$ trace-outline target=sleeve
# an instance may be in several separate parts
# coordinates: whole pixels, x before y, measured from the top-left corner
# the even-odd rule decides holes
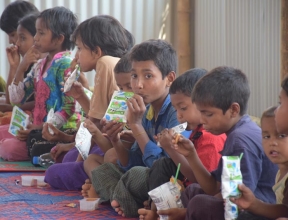
[[[60,91],[62,104],[60,108],[56,108],[58,109],[55,113],[53,118],[50,123],[54,123],[58,129],[59,128],[62,127],[75,112],[75,102],[74,98],[71,97]],[[57,68],[56,79],[57,87],[59,88],[63,88],[62,84],[60,83],[64,82],[64,78],[68,75],[70,71],[70,67],[71,59],[67,57],[64,58],[60,60],[59,67]]]
[[[285,187],[283,191],[283,197],[282,204],[286,205],[287,207],[288,205],[288,177],[285,182]]]
[[[92,97],[90,103],[90,109],[88,115],[93,118],[100,119],[102,119],[108,107],[109,103],[114,91],[119,90],[115,81],[113,69],[115,65],[111,66],[112,64],[107,63],[103,61],[97,63],[97,69],[94,82],[94,89]]]
[[[222,143],[215,138],[210,138],[206,136],[203,136],[202,138],[198,140],[197,147],[197,153],[199,158],[206,169],[210,172],[216,169],[219,162],[220,156],[219,151],[218,153],[219,146],[216,145],[222,144],[222,148],[224,144],[224,142],[222,142]]]
[[[150,141],[146,144],[142,160],[146,166],[150,168],[155,160],[156,160],[162,157],[168,157],[168,154],[162,149],[164,148],[159,147],[153,138],[153,135],[151,139],[150,137]],[[169,111],[165,120],[167,120],[167,128],[171,128],[179,124],[179,121],[178,123],[176,112],[174,108],[170,107]],[[143,124],[144,129],[147,131],[148,129]]]
[[[19,82],[18,85],[13,84],[9,85],[8,90],[9,88],[9,94],[10,102],[13,104],[23,104],[33,95],[35,87],[34,82],[34,77],[38,75],[38,74],[36,73],[40,71],[40,67],[42,60],[38,61],[36,65],[34,65],[30,73],[28,73],[26,78],[22,81],[24,82]]]

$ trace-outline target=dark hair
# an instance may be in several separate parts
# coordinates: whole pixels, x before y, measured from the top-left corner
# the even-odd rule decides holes
[[[129,58],[129,53],[125,55],[117,62],[117,63],[114,68],[114,72],[115,74],[122,73],[130,73],[132,68],[130,59]]]
[[[55,7],[53,8],[47,9],[41,12],[38,18],[41,18],[43,23],[47,29],[51,30],[52,34],[53,34],[53,38],[56,38],[62,35],[64,36],[64,40],[62,45],[62,49],[65,50],[69,50],[74,48],[75,44],[70,39],[70,37],[73,32],[77,26],[77,19],[73,12],[68,9],[64,7]]]
[[[282,89],[285,91],[287,96],[288,96],[288,75],[286,76],[285,76],[281,84]]]
[[[35,36],[36,32],[36,28],[35,26],[36,20],[39,15],[39,13],[32,13],[34,14],[29,14],[24,17],[23,18],[19,20],[18,25],[20,25],[24,28],[33,36]]]
[[[169,90],[170,95],[171,94],[175,94],[178,92],[182,93],[187,96],[190,97],[193,89],[198,80],[204,76],[207,72],[207,70],[199,68],[194,68],[185,72],[174,80]]]
[[[266,118],[275,117],[275,113],[274,113],[278,106],[274,106],[270,107],[263,112],[261,118],[261,122],[263,118]]]
[[[8,34],[16,30],[18,25],[18,22],[21,18],[30,13],[37,12],[39,12],[37,8],[31,3],[26,1],[18,0],[9,4],[4,10],[1,16],[0,21],[0,28],[5,32]]]
[[[227,110],[228,110],[233,102],[239,103],[240,107],[240,115],[244,115],[247,110],[247,105],[250,94],[250,90],[248,80],[245,74],[240,70],[232,67],[222,66],[216,68],[212,70],[199,80],[195,86],[192,93],[192,101],[201,104],[211,106],[222,109],[224,115]]]
[[[145,41],[133,47],[131,53],[131,61],[145,61],[152,60],[161,72],[162,73],[162,77],[163,79],[172,71],[176,72],[177,68],[177,57],[176,52],[171,45],[167,42],[163,40],[158,39],[156,40],[150,39],[152,40]]]
[[[111,16],[107,15],[97,15],[86,20],[79,25],[74,32],[71,39],[75,42],[78,37],[81,38],[82,43],[92,51],[96,51],[96,47],[100,47],[103,53],[106,55],[117,57],[121,57],[126,54],[131,43],[131,39],[127,39],[128,31],[122,26],[118,20]],[[133,35],[130,33],[129,31],[129,35]]]
[[[125,34],[127,38],[128,45],[127,46],[127,50],[130,51],[133,47],[135,43],[135,40],[133,35],[126,29],[125,30]]]

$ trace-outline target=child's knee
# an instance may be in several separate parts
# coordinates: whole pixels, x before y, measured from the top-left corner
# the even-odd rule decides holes
[[[118,157],[116,152],[114,148],[109,149],[105,154],[104,157],[104,163],[111,163],[116,164],[117,162]]]
[[[26,146],[26,142],[20,141],[15,138],[8,138],[10,139],[5,139],[1,141],[0,146],[0,155],[4,160],[11,161],[29,160],[28,154],[28,150]]]

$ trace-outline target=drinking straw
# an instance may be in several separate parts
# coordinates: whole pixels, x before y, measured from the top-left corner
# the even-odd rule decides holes
[[[54,105],[53,109],[55,110],[58,100],[59,99],[57,99]]]
[[[243,152],[242,152],[239,157],[240,161],[241,160],[243,156]]]
[[[174,183],[175,185],[178,177],[178,176],[181,164],[182,163],[178,163],[177,169],[174,181]]]

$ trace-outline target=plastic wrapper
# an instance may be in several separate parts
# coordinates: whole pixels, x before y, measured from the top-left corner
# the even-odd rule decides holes
[[[83,159],[86,160],[88,156],[90,150],[91,142],[92,135],[91,134],[88,130],[88,129],[84,127],[83,122],[80,125],[80,126],[76,135],[75,142],[76,142],[75,146],[78,150]]]
[[[165,210],[173,208],[183,208],[183,206],[182,202],[180,198],[181,194],[179,189],[179,185],[177,183],[175,184],[171,182],[167,182],[156,188],[148,192],[149,195],[153,201],[158,210]],[[168,220],[168,216],[160,215],[160,220]]]
[[[120,122],[126,123],[127,122],[125,114],[127,109],[127,107],[126,100],[130,98],[135,94],[131,92],[117,91],[115,91],[112,97],[107,110],[104,116],[104,117],[107,121],[111,121],[114,120]]]
[[[186,130],[187,126],[187,122],[180,124],[172,128],[172,129],[174,132],[175,133],[179,134]],[[160,146],[160,143],[158,142],[157,141],[157,145]]]
[[[242,176],[240,168],[240,157],[236,156],[224,156],[222,157],[223,161],[223,166],[221,180],[221,184],[222,190],[221,188],[222,198],[226,200],[225,207],[225,220],[229,220],[236,219],[238,215],[237,206],[228,199],[231,197],[240,197],[241,193],[238,188],[238,184],[242,184]]]
[[[79,76],[78,64],[77,66],[76,64],[74,71],[73,71],[65,82],[63,90],[64,93],[69,92],[73,84],[77,79]]]
[[[18,130],[20,130],[21,126],[24,129],[26,129],[29,123],[29,115],[27,114],[22,110],[19,107],[15,106],[14,105],[13,109],[10,123],[8,131],[11,134],[15,136],[17,135]]]

